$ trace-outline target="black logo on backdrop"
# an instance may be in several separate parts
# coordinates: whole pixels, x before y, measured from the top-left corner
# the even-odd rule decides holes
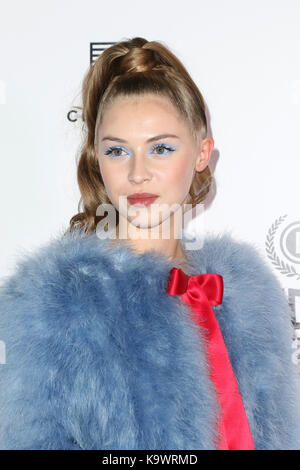
[[[89,56],[90,65],[93,65],[94,63],[104,50],[114,44],[116,43],[114,42],[91,42],[90,45],[90,58]],[[67,117],[68,121],[74,123],[78,121],[78,119],[81,119],[81,108],[78,106],[73,106],[71,110],[67,113]]]

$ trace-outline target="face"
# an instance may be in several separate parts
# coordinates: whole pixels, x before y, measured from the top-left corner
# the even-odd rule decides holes
[[[189,195],[189,191],[195,171],[201,171],[206,167],[213,144],[209,137],[210,146],[196,148],[187,125],[181,118],[171,102],[166,98],[149,94],[141,97],[117,97],[111,105],[106,109],[99,129],[96,155],[107,194],[111,202],[119,212],[120,216],[127,219],[127,223],[146,230],[159,224],[165,223],[178,210],[182,211],[184,203]],[[149,206],[133,205],[126,197],[140,192],[150,193],[159,197]],[[165,137],[157,137],[164,133]],[[121,203],[120,196],[124,197]],[[172,207],[176,208],[175,212]]]

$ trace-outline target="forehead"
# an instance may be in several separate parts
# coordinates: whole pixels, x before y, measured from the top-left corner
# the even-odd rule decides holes
[[[182,118],[178,110],[173,104],[169,98],[165,96],[160,96],[153,94],[147,94],[143,95],[121,96],[115,97],[112,102],[108,104],[104,111],[101,125],[102,129],[108,127],[121,125],[130,126],[130,122],[140,126],[163,125],[174,126],[178,127],[186,124]]]

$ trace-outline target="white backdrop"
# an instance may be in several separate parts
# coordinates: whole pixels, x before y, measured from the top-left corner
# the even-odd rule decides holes
[[[117,0],[113,2],[61,0],[1,1],[0,17],[1,52],[0,71],[0,95],[1,215],[0,276],[9,274],[22,250],[35,249],[67,226],[70,218],[76,213],[80,195],[76,180],[76,157],[80,140],[80,119],[72,123],[67,114],[80,104],[81,81],[90,64],[90,43],[113,42],[136,36],[163,41],[182,61],[201,90],[207,104],[211,131],[215,144],[210,164],[215,181],[206,203],[199,230],[219,232],[229,229],[236,238],[249,241],[257,246],[278,277],[290,300],[291,314],[300,325],[300,244],[300,216],[296,188],[299,183],[300,115],[300,4],[299,0],[248,0],[188,0],[184,2],[177,0],[125,1]],[[70,117],[75,120],[77,115],[71,111]],[[266,246],[274,264],[268,256]]]

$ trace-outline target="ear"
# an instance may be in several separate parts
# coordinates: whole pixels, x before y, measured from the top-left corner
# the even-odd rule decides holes
[[[213,148],[214,148],[214,142],[213,138],[209,136],[204,139],[200,142],[199,147],[197,151],[197,156],[195,164],[195,170],[199,172],[203,171],[207,166],[209,162]]]

